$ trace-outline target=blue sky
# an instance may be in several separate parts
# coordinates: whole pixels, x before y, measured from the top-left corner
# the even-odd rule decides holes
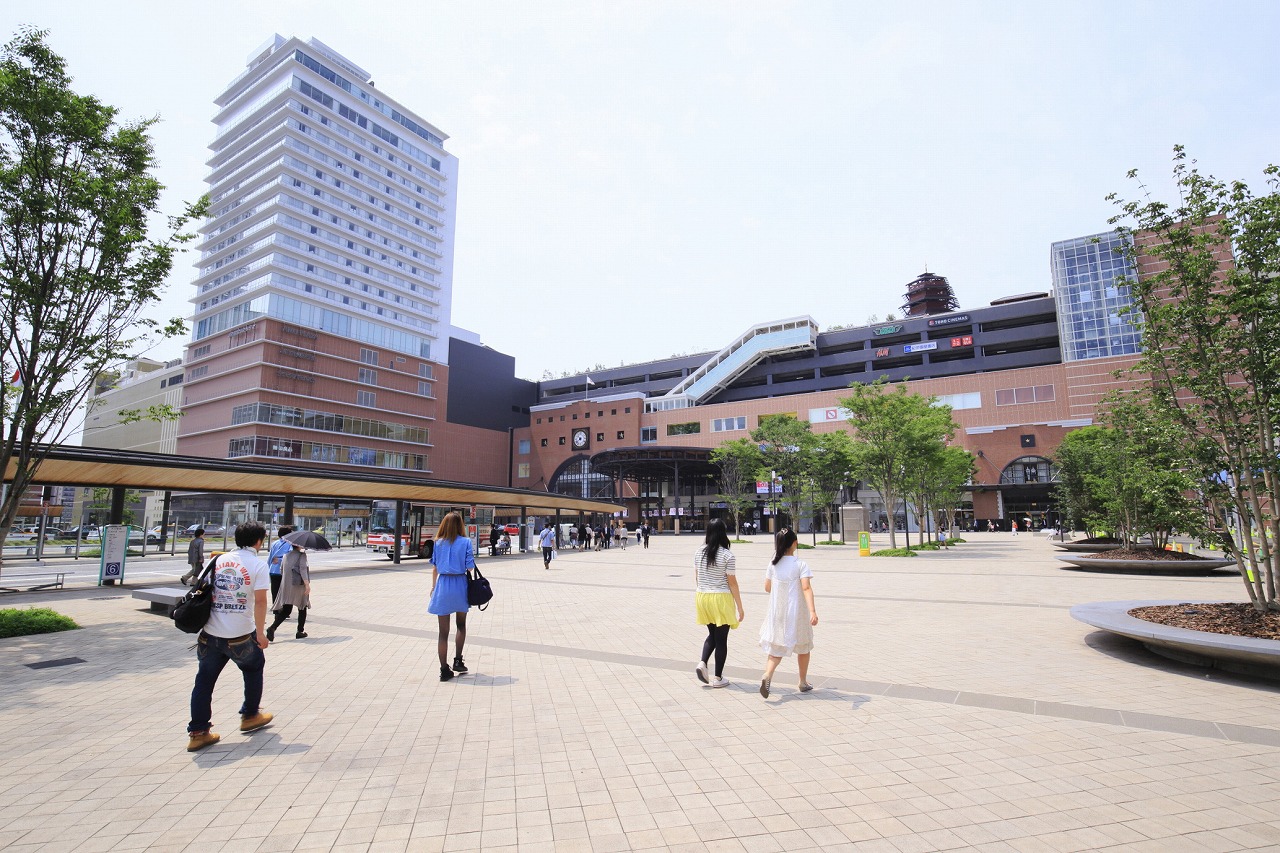
[[[1172,146],[1182,143],[1207,172],[1260,186],[1263,166],[1280,160],[1280,4],[1272,2],[1080,2],[1076,3],[632,2],[339,3],[299,2],[192,4],[66,0],[40,8],[10,2],[0,12],[5,37],[23,23],[47,29],[78,87],[120,107],[125,117],[161,116],[154,135],[168,212],[202,193],[214,98],[244,67],[246,55],[274,33],[318,38],[370,71],[380,88],[445,131],[460,163],[453,320],[516,359],[517,374],[528,378],[719,348],[756,321],[809,314],[822,326],[857,325],[899,310],[906,283],[925,269],[948,276],[963,307],[978,307],[1002,296],[1049,289],[1049,243],[1108,229],[1108,192],[1137,193],[1126,172],[1136,167],[1159,196],[1169,198]],[[179,260],[161,314],[189,315],[193,257]],[[174,358],[182,347],[169,342],[151,355]]]

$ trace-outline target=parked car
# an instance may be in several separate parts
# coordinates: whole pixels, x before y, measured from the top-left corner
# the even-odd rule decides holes
[[[165,535],[162,527],[156,526],[147,531],[146,538],[146,544],[159,544],[165,540]]]
[[[193,537],[197,529],[204,529],[206,537],[221,536],[225,535],[226,529],[222,524],[194,524],[187,527],[183,533],[188,537]]]

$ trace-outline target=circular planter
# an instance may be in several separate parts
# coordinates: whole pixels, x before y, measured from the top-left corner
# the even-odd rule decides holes
[[[1166,601],[1117,601],[1080,604],[1071,608],[1070,615],[1076,620],[1108,632],[1136,640],[1154,653],[1173,660],[1249,675],[1280,680],[1280,641],[1259,639],[1188,630],[1146,621],[1128,615],[1128,611],[1138,607],[1187,604],[1179,600]]]
[[[1123,543],[1105,544],[1079,543],[1075,543],[1068,541],[1051,543],[1056,547],[1069,552],[1081,552],[1094,553],[1117,549],[1123,547]]]
[[[1078,569],[1090,571],[1110,572],[1128,574],[1143,574],[1164,576],[1197,575],[1212,573],[1229,566],[1235,569],[1236,565],[1234,559],[1208,558],[1193,560],[1139,560],[1084,557],[1056,556],[1055,559],[1065,562]]]

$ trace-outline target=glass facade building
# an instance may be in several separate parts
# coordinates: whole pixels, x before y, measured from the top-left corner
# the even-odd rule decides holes
[[[1133,305],[1129,286],[1121,280],[1135,280],[1138,274],[1124,253],[1122,238],[1113,231],[1057,242],[1051,245],[1051,270],[1057,310],[1062,358],[1067,362],[1110,356],[1133,354],[1141,351],[1141,335],[1136,322],[1138,315],[1128,312]]]

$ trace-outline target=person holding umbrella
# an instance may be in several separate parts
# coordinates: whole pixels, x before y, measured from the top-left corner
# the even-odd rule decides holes
[[[272,605],[276,615],[272,625],[266,629],[267,641],[274,642],[276,629],[292,614],[294,607],[298,607],[298,624],[295,636],[298,640],[306,638],[305,623],[310,604],[310,584],[309,567],[306,554],[307,550],[328,550],[332,547],[325,537],[315,532],[302,530],[287,534],[283,539],[293,546],[283,557],[280,588]]]

